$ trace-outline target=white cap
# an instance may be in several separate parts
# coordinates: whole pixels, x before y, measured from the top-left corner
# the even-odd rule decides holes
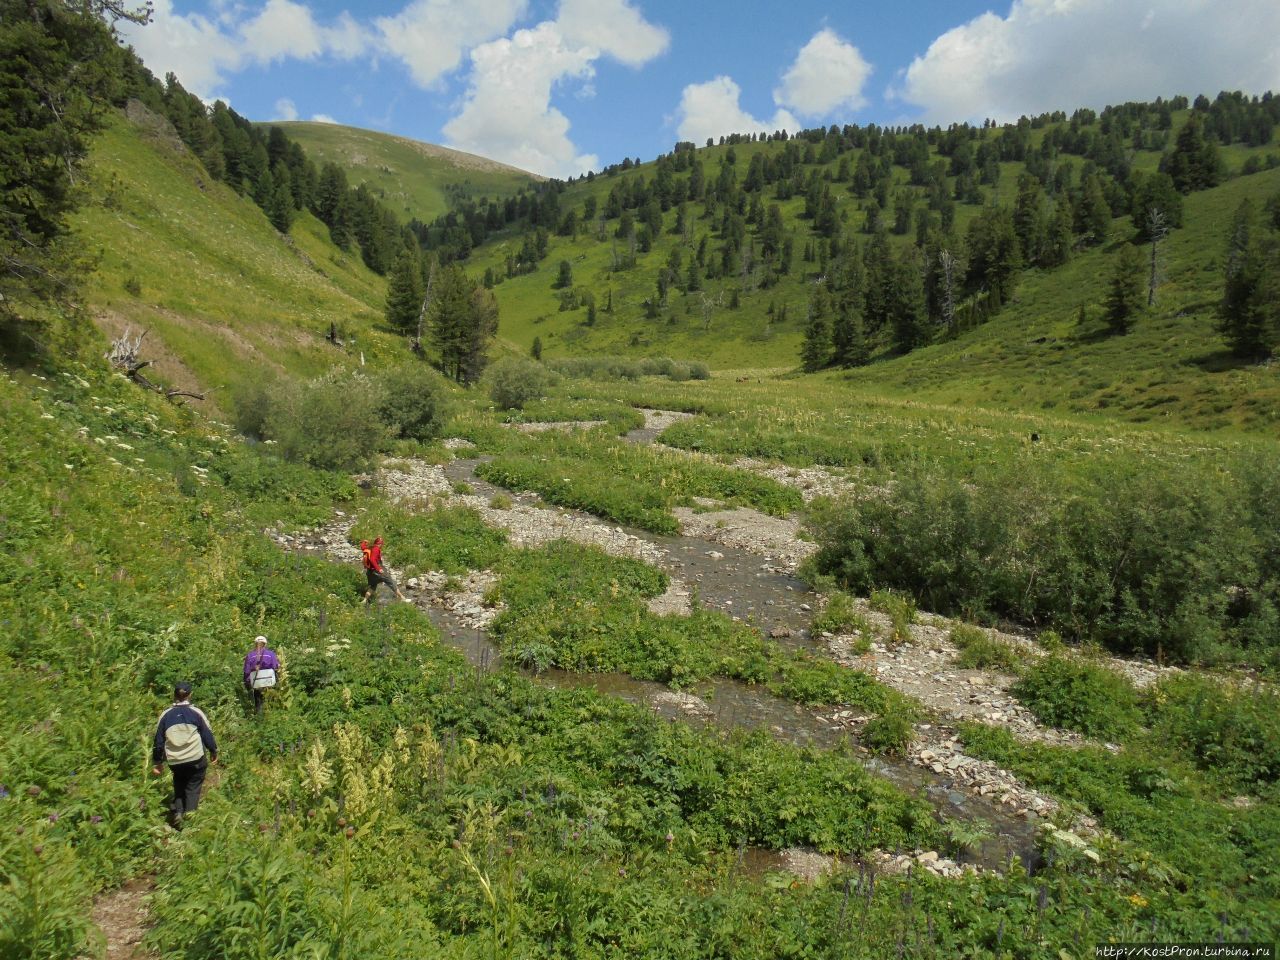
[[[261,643],[265,644],[268,642],[266,637],[262,635],[258,635],[255,639],[254,643]]]

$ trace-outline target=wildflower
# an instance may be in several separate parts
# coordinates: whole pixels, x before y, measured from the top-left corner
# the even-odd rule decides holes
[[[60,815],[55,811],[48,813],[48,819],[50,823],[57,823]]]
[[[354,827],[348,826],[343,834],[349,839],[353,838],[356,832]]]
[[[104,818],[100,815],[95,814],[90,817],[90,824],[96,824],[101,823]]]
[[[42,792],[40,787],[35,785],[27,787],[26,793],[28,796],[34,798],[39,796]]]
[[[43,851],[43,845],[36,845],[33,849],[33,853],[38,857],[42,855]]]
[[[0,784],[0,799],[4,799],[8,798],[9,792],[6,787],[2,784]]]
[[[1147,906],[1149,901],[1145,897],[1140,894],[1135,892],[1127,898],[1135,907],[1142,908]]]
[[[668,845],[672,844],[675,838],[672,832],[668,831],[665,837],[666,842]]]

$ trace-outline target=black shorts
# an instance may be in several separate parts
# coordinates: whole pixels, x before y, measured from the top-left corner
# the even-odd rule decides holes
[[[396,587],[395,583],[387,574],[376,571],[371,568],[366,568],[366,573],[369,590],[376,590],[379,583],[385,584],[394,591]]]

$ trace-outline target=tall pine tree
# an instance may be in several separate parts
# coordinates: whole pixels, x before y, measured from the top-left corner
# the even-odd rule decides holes
[[[832,305],[830,296],[824,285],[819,284],[810,299],[808,307],[808,318],[801,350],[802,369],[806,372],[814,372],[828,365],[832,355],[831,320]]]
[[[385,311],[387,322],[392,328],[405,335],[415,335],[424,296],[421,263],[417,250],[411,246],[406,246],[395,261],[389,278]]]
[[[1246,199],[1238,206],[1233,218],[1228,238],[1223,295],[1218,310],[1219,328],[1234,355],[1245,359],[1261,359],[1270,355],[1280,344],[1280,242],[1273,231],[1267,231],[1260,225],[1252,204]]]

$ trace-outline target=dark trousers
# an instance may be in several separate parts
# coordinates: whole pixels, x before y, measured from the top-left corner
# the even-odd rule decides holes
[[[197,808],[208,765],[207,757],[197,761],[170,765],[173,781],[173,795],[170,805],[171,820],[176,823],[180,822],[184,814],[192,812]]]
[[[261,716],[263,712],[264,696],[264,690],[250,687],[254,707],[255,715]]]

